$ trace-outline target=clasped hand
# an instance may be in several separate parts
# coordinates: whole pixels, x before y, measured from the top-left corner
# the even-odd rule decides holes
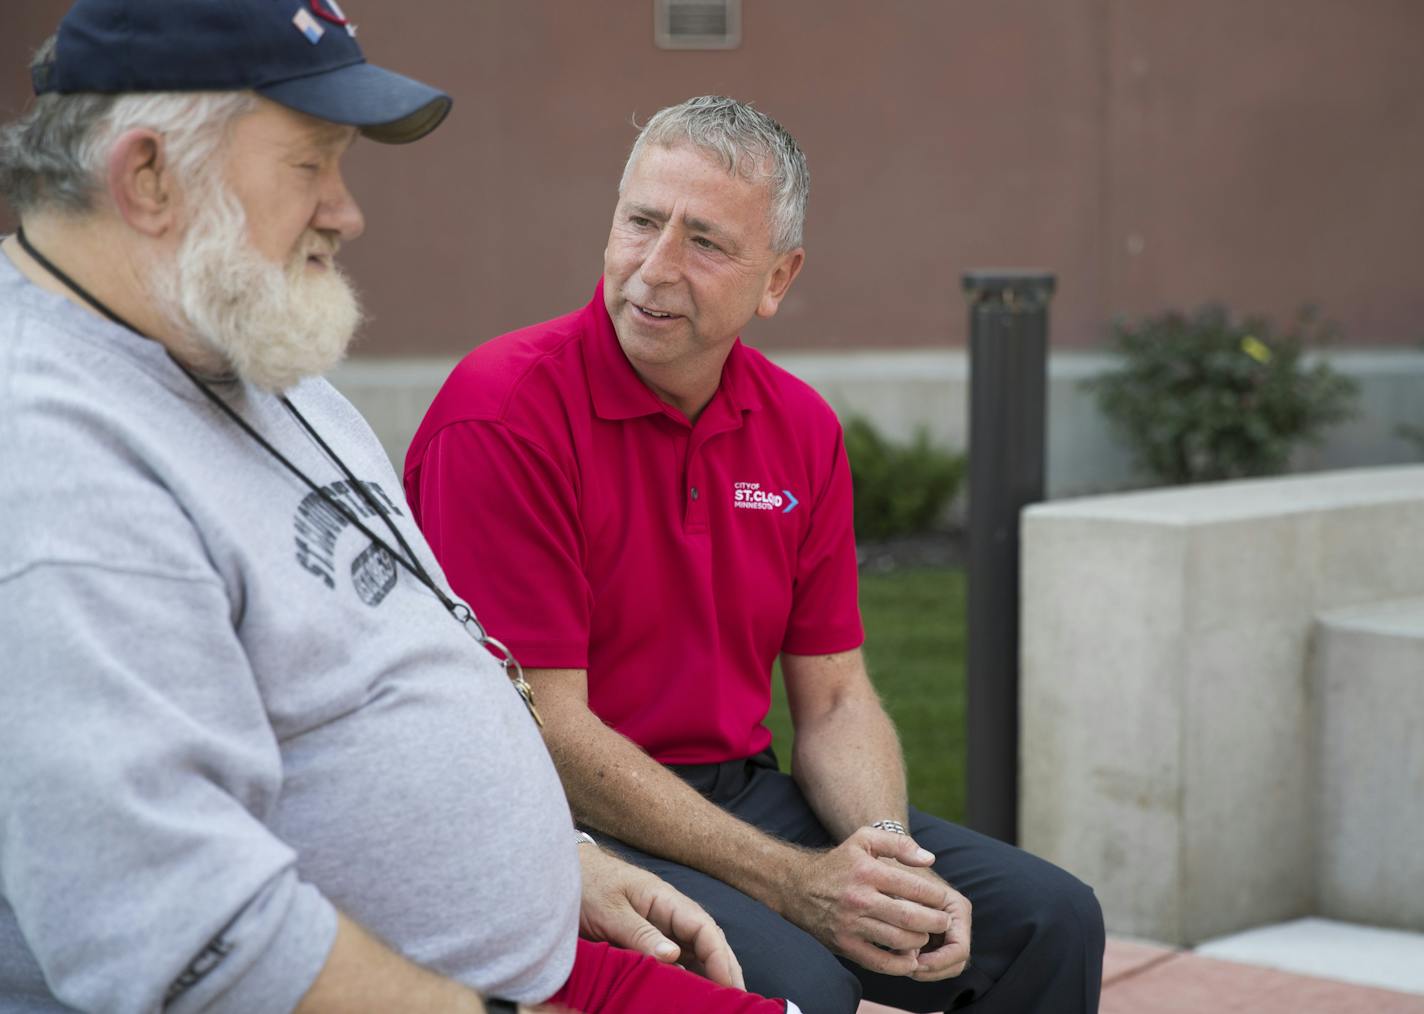
[[[799,864],[791,878],[783,913],[829,948],[872,971],[924,981],[935,981],[958,976],[969,960],[972,909],[968,900],[929,869],[935,856],[919,847],[911,837],[863,827],[834,849],[820,853]]]

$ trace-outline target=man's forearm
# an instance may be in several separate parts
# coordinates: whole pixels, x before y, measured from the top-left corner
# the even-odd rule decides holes
[[[852,705],[824,717],[813,725],[798,728],[792,757],[792,775],[821,822],[837,841],[843,840],[858,828],[886,818],[904,822],[907,814],[905,777],[900,746],[892,725],[877,703],[873,708]]]
[[[782,663],[793,706],[796,732],[792,757],[792,775],[823,825],[839,842],[870,822],[889,818],[903,822],[907,813],[905,774],[898,736],[864,672],[860,652],[821,657],[783,656]],[[822,692],[825,687],[837,687],[836,691]]]
[[[447,1014],[482,1014],[486,1009],[480,997],[474,990],[425,969],[399,955],[339,912],[337,934],[327,961],[297,1008],[295,1014],[360,1014],[364,1012],[379,1014],[393,1010]]]
[[[781,912],[787,870],[803,859],[803,851],[774,839],[708,801],[628,739],[607,726],[588,709],[581,694],[569,693],[570,681],[582,682],[580,677],[565,677],[565,671],[529,670],[529,677],[546,718],[545,738],[578,820],[637,848],[710,874]]]

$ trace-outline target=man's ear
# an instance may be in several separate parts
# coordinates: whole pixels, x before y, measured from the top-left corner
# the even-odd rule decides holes
[[[772,271],[766,288],[756,309],[756,316],[767,318],[774,316],[781,302],[804,263],[804,248],[799,247],[781,255]]]
[[[121,219],[136,231],[155,238],[162,236],[174,227],[178,208],[177,193],[173,171],[166,154],[165,139],[158,132],[145,128],[136,128],[121,135],[111,148],[106,167],[106,180],[108,192]]]

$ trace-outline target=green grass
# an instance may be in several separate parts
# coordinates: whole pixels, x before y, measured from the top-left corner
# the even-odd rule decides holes
[[[860,600],[866,631],[865,652],[871,676],[901,736],[908,773],[910,802],[918,808],[958,822],[965,816],[966,723],[965,718],[965,573],[958,568],[921,568],[860,575]],[[767,720],[783,767],[790,766],[792,731],[779,668],[774,683],[772,708]]]

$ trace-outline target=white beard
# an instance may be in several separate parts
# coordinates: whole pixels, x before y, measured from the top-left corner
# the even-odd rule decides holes
[[[288,265],[275,264],[252,248],[247,235],[246,215],[240,203],[221,182],[199,189],[196,215],[173,261],[156,269],[152,283],[158,306],[178,330],[218,355],[240,379],[272,392],[284,391],[305,378],[322,375],[342,359],[363,317],[353,285],[332,261],[325,272],[308,268],[307,259],[313,253],[334,257],[338,241],[312,229],[305,232]]]

